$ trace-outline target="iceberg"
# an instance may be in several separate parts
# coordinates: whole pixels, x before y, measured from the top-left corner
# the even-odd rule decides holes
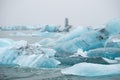
[[[96,48],[98,49],[93,49],[88,51],[87,54],[88,57],[102,57],[106,58],[111,59],[119,58],[120,56],[120,48]]]
[[[21,67],[28,67],[43,68],[51,68],[56,67],[59,63],[60,65],[60,62],[54,58],[54,56],[56,52],[57,51],[52,50],[54,49],[45,48],[41,48],[41,45],[37,43],[33,44],[28,44],[27,41],[26,41],[20,40],[22,41],[18,41],[14,43],[15,44],[9,47],[1,48],[0,50],[2,50],[2,52],[0,52],[0,64],[6,64],[15,65],[19,65]]]
[[[14,40],[5,38],[0,38],[0,47],[6,47],[12,45],[14,42]]]
[[[64,36],[60,38],[55,42],[59,43],[57,42],[63,42],[68,41],[80,36],[85,33],[91,31],[92,31],[92,29],[87,27],[79,26],[78,27],[74,29]]]
[[[116,35],[110,36],[108,40],[106,41],[104,46],[105,48],[108,47],[120,48],[120,34],[118,34]]]
[[[90,63],[104,64],[118,63],[118,61],[116,60],[112,61],[114,60],[109,60],[109,61],[100,57],[98,58],[99,57],[94,58],[86,57],[77,56],[75,57],[57,57],[56,59],[60,61],[62,65],[73,65],[79,63],[85,62]]]
[[[54,49],[57,51],[56,56],[68,56],[74,54],[72,53],[76,53],[79,48],[83,49],[83,51],[87,51],[91,49],[99,48],[100,47],[104,47],[104,44],[107,39],[108,39],[109,33],[104,29],[99,29],[101,30],[90,31],[78,37],[71,40],[59,43],[55,45]]]
[[[50,32],[58,32],[60,27],[60,26],[47,25],[46,26],[42,26],[44,27],[39,30],[42,32],[47,32],[45,31]]]
[[[116,19],[114,19],[107,23],[106,25],[106,29],[111,35],[118,34],[120,33],[120,18]]]
[[[95,76],[100,76],[111,75],[120,74],[120,64],[116,64],[106,65],[100,64],[86,63],[78,63],[80,64],[76,64],[71,67],[66,68],[61,70],[62,74],[70,75],[74,75],[83,76],[89,77],[92,76],[90,77]]]

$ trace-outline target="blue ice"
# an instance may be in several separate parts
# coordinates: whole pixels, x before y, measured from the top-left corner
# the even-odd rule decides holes
[[[79,63],[77,64],[76,64],[71,67],[66,68],[61,70],[62,73],[68,75],[73,75],[84,76],[88,77],[93,76],[100,76],[111,75],[120,74],[120,64],[116,64],[106,65],[100,64],[86,63]]]

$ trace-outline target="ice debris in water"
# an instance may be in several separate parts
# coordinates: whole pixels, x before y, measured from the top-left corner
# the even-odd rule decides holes
[[[14,40],[5,38],[0,38],[0,47],[6,47],[12,45],[14,42]]]
[[[116,64],[106,65],[99,64],[87,63],[78,63],[80,64],[76,64],[71,67],[66,68],[61,70],[62,73],[68,75],[72,75],[87,76],[98,76],[111,75],[120,74],[120,64]]]
[[[58,32],[60,27],[60,26],[48,25],[44,26],[39,30],[42,32],[48,31],[49,32]]]
[[[106,42],[104,46],[105,47],[109,47],[120,48],[120,34],[118,34],[116,35],[110,36],[110,37]]]
[[[45,68],[51,68],[55,67],[59,64],[61,63],[57,60],[55,58],[54,60],[55,51],[52,49],[45,48],[41,48],[41,47],[38,43],[34,44],[28,44],[27,41],[22,41],[24,40],[16,42],[13,46],[12,46],[8,48],[7,48],[2,52],[0,52],[0,64],[16,64],[22,67],[24,66],[27,67],[36,67],[40,68],[38,67],[42,68],[40,67]]]

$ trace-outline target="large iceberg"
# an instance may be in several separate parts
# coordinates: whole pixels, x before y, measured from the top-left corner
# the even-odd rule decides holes
[[[105,65],[100,64],[86,63],[81,63],[77,64],[71,67],[66,68],[61,70],[62,73],[68,75],[72,75],[87,76],[98,76],[111,75],[120,74],[120,64]]]
[[[54,48],[57,52],[56,56],[65,56],[70,55],[76,52],[77,52],[78,48],[80,48],[84,50],[85,51],[87,51],[91,49],[95,49],[97,48],[104,47],[104,45],[106,41],[109,37],[109,36],[113,35],[118,34],[120,33],[120,19],[117,19],[113,20],[106,24],[104,28],[103,27],[101,28],[89,30],[85,29],[86,28],[80,29],[78,27],[78,30],[76,30],[72,32],[72,31],[63,37],[58,40],[57,42],[58,42],[55,46]],[[80,32],[78,31],[80,30]],[[83,29],[83,33],[82,31]]]
[[[105,42],[108,38],[109,34],[105,29],[102,29],[98,30],[90,31],[86,33],[85,33],[80,36],[68,41],[63,42],[56,44],[54,48],[57,52],[56,56],[63,56],[70,55],[76,52],[78,52],[76,51],[80,48],[84,50],[84,51],[88,51],[88,50],[97,48],[102,47],[103,47]]]
[[[0,52],[0,64],[7,64],[18,65],[22,67],[35,67],[42,68],[40,67],[45,68],[51,68],[56,67],[59,63],[60,65],[60,62],[54,58],[55,52],[53,49],[43,48],[42,49],[40,45],[36,43],[37,44],[29,44],[25,41],[20,41],[16,42],[13,46],[6,48],[2,49],[2,48],[0,49],[5,51]]]
[[[12,45],[14,42],[14,40],[5,38],[0,38],[0,47],[6,47]]]
[[[120,34],[118,34],[116,35],[110,36],[108,40],[106,42],[104,46],[105,47],[109,47],[120,48]]]

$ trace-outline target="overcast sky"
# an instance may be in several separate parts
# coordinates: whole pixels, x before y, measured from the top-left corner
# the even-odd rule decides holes
[[[108,22],[109,20],[120,17],[120,0],[0,0],[0,25],[28,25],[45,24],[59,24],[63,25],[64,23],[64,18],[67,17],[69,18],[70,25],[71,24],[75,26],[82,25],[86,26],[90,25],[94,26],[104,24]]]

